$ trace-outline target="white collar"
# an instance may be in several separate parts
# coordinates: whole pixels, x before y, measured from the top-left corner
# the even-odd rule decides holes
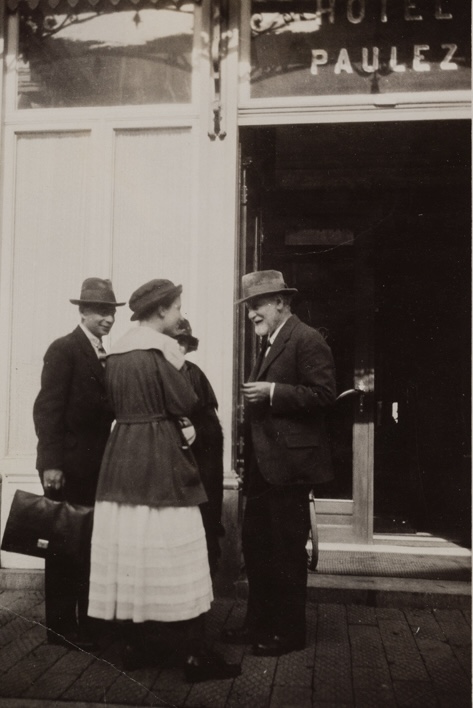
[[[114,344],[111,349],[110,355],[126,353],[136,350],[144,350],[155,349],[161,351],[168,362],[173,365],[176,369],[180,370],[185,363],[185,359],[183,355],[180,351],[176,340],[147,326],[136,326],[131,329]]]
[[[89,340],[94,347],[94,348],[98,348],[100,346],[104,347],[103,346],[102,340],[94,335],[83,323],[78,324],[82,330]]]
[[[271,346],[274,342],[274,341],[282,328],[285,324],[289,318],[288,316],[277,328],[268,338],[268,342]]]

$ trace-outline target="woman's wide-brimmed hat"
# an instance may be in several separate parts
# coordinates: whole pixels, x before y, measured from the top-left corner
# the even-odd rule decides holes
[[[273,270],[266,270],[262,271],[256,271],[242,276],[242,298],[235,303],[240,304],[257,297],[266,295],[287,294],[298,293],[297,289],[288,287],[285,282],[281,272]]]
[[[188,351],[196,351],[198,347],[199,341],[197,338],[192,335],[192,329],[188,320],[186,319],[182,319],[179,325],[179,331],[176,336],[177,341],[179,342],[182,340],[186,342],[188,346]]]
[[[125,302],[117,302],[113,290],[111,281],[107,279],[103,279],[94,277],[91,277],[84,280],[79,299],[70,299],[70,302],[75,305],[99,305],[122,306],[126,304]]]
[[[174,285],[171,281],[164,279],[154,279],[141,286],[132,293],[129,302],[129,306],[133,313],[130,319],[133,321],[139,320],[142,315],[153,308],[159,305],[163,300],[167,299],[172,300],[178,297],[182,291],[182,285]]]

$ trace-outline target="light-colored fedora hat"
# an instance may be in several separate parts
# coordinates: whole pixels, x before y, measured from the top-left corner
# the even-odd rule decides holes
[[[117,302],[113,290],[111,281],[107,279],[103,279],[95,277],[91,277],[84,280],[79,299],[70,299],[70,302],[75,305],[99,305],[122,306],[126,304],[125,302]]]
[[[235,303],[240,304],[254,298],[266,295],[287,294],[293,294],[299,291],[294,288],[289,288],[284,281],[282,273],[274,270],[266,270],[262,271],[256,271],[242,276],[242,298]]]

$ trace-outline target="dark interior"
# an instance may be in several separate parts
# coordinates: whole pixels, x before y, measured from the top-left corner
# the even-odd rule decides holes
[[[372,411],[375,424],[375,472],[374,501],[375,531],[392,533],[422,531],[441,533],[463,540],[470,538],[470,272],[471,268],[470,159],[470,124],[466,121],[425,121],[419,122],[286,126],[242,129],[242,162],[247,168],[248,191],[246,268],[274,268],[282,271],[288,283],[300,291],[293,308],[300,318],[321,330],[332,348],[336,364],[338,394],[352,387],[356,354],[361,348],[374,373],[375,389]],[[332,415],[331,428],[336,481],[318,494],[332,498],[352,498],[352,464],[351,460],[354,396],[341,399]]]

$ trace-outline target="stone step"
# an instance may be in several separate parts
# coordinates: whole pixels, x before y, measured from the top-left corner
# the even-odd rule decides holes
[[[422,548],[409,548],[397,546],[349,546],[321,544],[317,570],[308,574],[308,601],[316,603],[358,604],[376,607],[425,607],[466,609],[471,607],[471,551],[457,546]],[[0,569],[0,588],[11,590],[19,589],[42,591],[44,586],[44,574],[42,570],[11,569]],[[240,579],[234,585],[237,598],[246,598],[248,592],[247,579]]]
[[[319,549],[317,571],[309,572],[307,601],[315,603],[360,604],[374,607],[457,608],[471,608],[471,550],[451,543],[436,545],[428,544],[424,547],[375,544],[358,545],[321,543]],[[236,583],[237,597],[245,598],[248,592],[247,581],[243,579]]]
[[[345,604],[378,607],[456,609],[471,609],[471,583],[464,581],[439,581],[422,579],[390,578],[366,576],[339,576],[310,573],[308,580],[307,600],[311,603]],[[240,599],[246,599],[248,594],[248,584],[246,578],[235,582],[236,596]]]

